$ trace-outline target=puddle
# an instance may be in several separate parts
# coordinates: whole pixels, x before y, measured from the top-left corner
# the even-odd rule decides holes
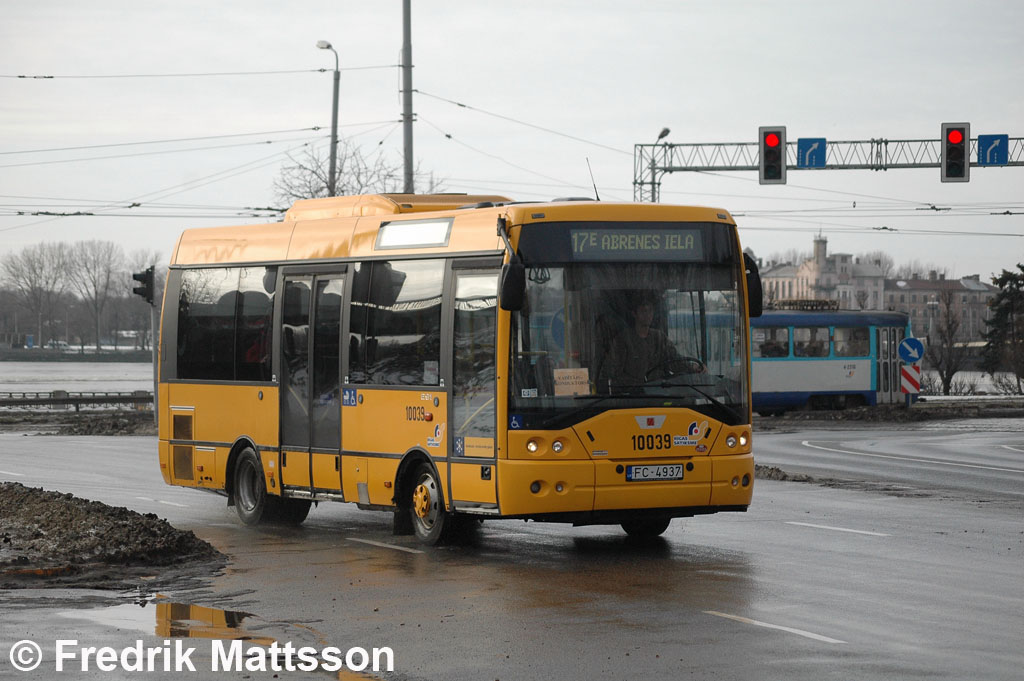
[[[246,640],[261,645],[269,645],[275,642],[275,638],[255,634],[243,627],[243,623],[247,618],[254,624],[259,619],[249,613],[181,603],[159,602],[148,602],[141,604],[133,603],[95,609],[69,610],[58,613],[61,617],[92,622],[106,627],[135,630],[163,638],[189,638],[235,640]]]

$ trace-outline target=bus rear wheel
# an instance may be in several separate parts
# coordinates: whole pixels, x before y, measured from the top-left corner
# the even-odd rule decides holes
[[[670,518],[646,518],[642,519],[636,519],[627,521],[621,524],[624,531],[631,537],[642,539],[649,539],[662,535],[667,529],[671,520]]]
[[[279,499],[279,507],[277,511],[276,519],[282,523],[293,525],[300,525],[307,517],[310,511],[312,503],[310,500],[298,499]]]
[[[241,521],[247,525],[255,525],[275,519],[279,500],[268,496],[262,465],[252,447],[247,447],[240,452],[234,471],[234,498],[236,511]]]
[[[410,517],[414,531],[419,540],[428,545],[435,545],[443,542],[447,536],[449,527],[452,523],[452,518],[445,508],[438,479],[433,467],[426,463],[422,463],[416,468],[413,478],[409,508]]]

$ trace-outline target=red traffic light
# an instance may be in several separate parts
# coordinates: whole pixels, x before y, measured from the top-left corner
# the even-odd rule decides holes
[[[950,143],[955,144],[960,144],[963,140],[963,131],[957,128],[953,128],[948,131],[947,139]]]
[[[780,142],[779,136],[774,133],[768,133],[764,139],[766,146],[773,148],[778,146]]]

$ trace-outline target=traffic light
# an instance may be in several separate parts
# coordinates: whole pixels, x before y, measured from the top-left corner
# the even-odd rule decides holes
[[[132,275],[133,280],[140,282],[141,286],[137,286],[132,289],[133,293],[142,297],[151,305],[154,303],[154,267],[151,266],[142,272],[134,273]]]
[[[941,128],[940,148],[941,152],[941,182],[968,182],[970,170],[970,123],[942,123]]]
[[[759,130],[759,184],[786,184],[786,126],[761,126]]]

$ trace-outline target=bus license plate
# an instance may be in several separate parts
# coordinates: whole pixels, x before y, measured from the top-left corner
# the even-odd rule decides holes
[[[632,481],[667,480],[683,480],[683,464],[675,464],[673,465],[635,465],[627,466],[626,471],[626,481]]]

